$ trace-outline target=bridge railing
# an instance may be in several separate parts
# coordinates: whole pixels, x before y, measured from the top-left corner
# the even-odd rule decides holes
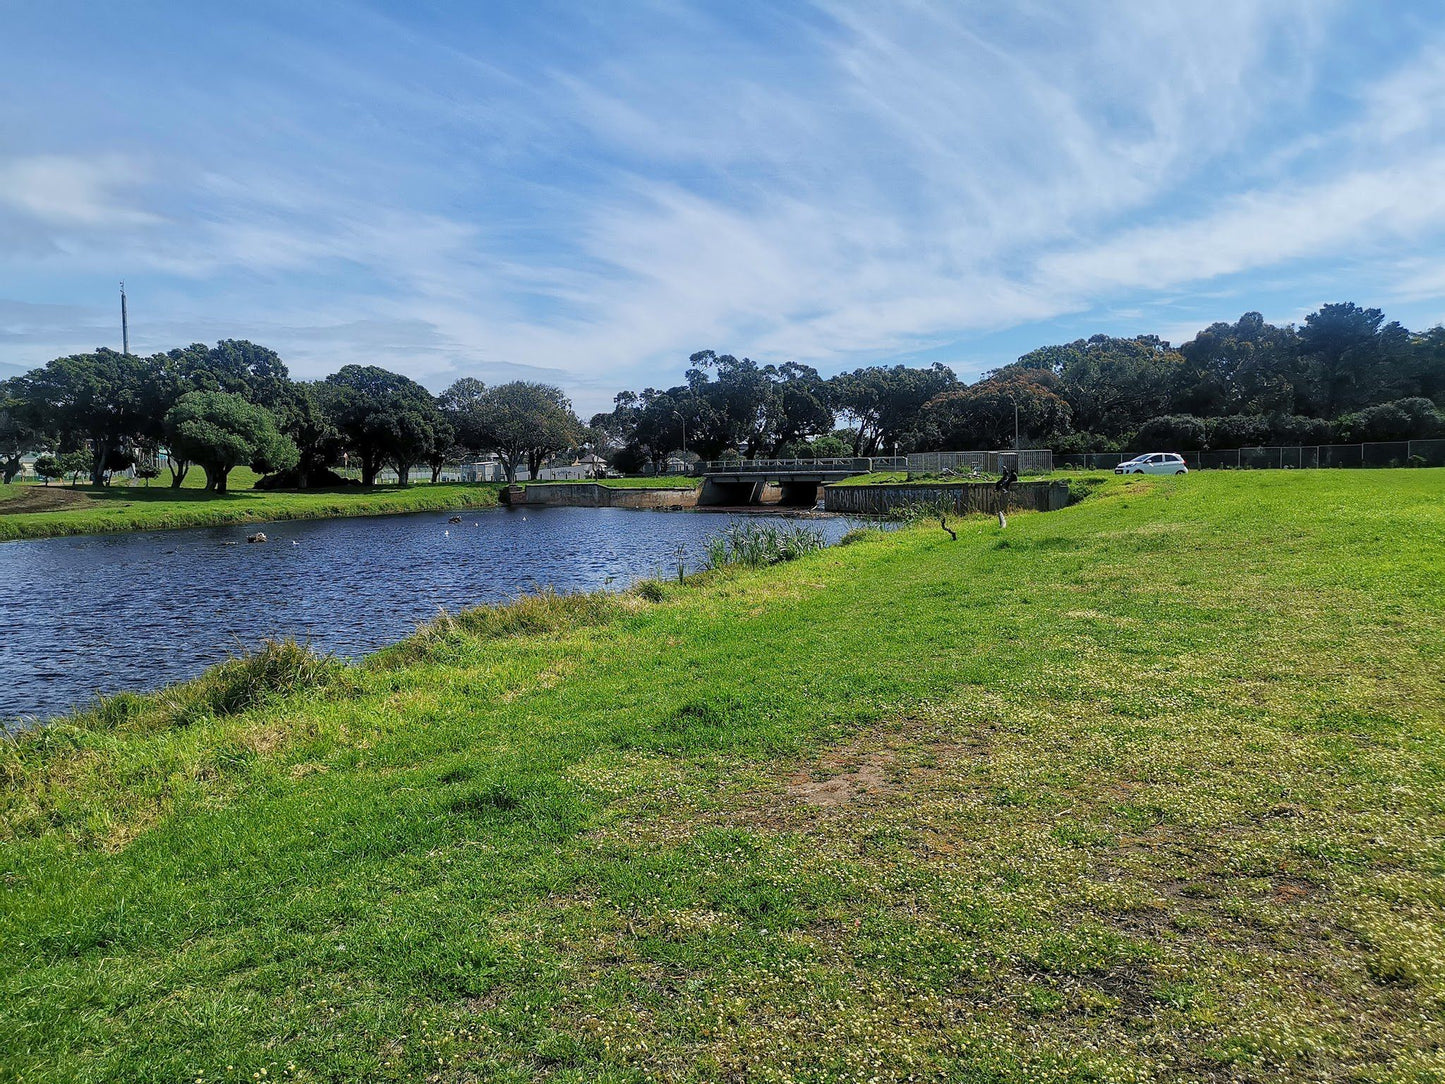
[[[769,458],[708,460],[698,463],[698,472],[704,474],[727,473],[794,473],[827,472],[868,473],[884,471],[910,471],[920,473],[998,473],[1004,465],[1012,466],[1022,474],[1049,473],[1053,468],[1053,453],[1047,449],[1024,449],[1020,450],[924,452],[898,456],[815,458]]]
[[[907,469],[907,458],[901,457],[859,457],[813,458],[732,459],[703,461],[699,466],[703,473],[752,473],[768,471],[802,472],[817,471],[845,471],[866,473],[878,470]]]

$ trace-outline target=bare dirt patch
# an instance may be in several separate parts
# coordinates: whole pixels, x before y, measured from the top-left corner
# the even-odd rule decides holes
[[[910,724],[886,736],[875,733],[844,746],[823,753],[814,764],[800,767],[786,782],[787,797],[818,808],[839,809],[869,798],[887,799],[906,792],[912,787],[934,781],[940,776],[987,759],[991,751],[991,727],[985,727],[971,734],[948,734],[946,739],[934,731]]]
[[[891,754],[876,752],[853,758],[842,752],[824,755],[817,769],[801,771],[788,781],[787,792],[789,796],[810,805],[826,808],[840,808],[869,795],[886,795],[896,789],[888,771],[895,762]]]
[[[70,490],[59,487],[23,486],[21,492],[0,502],[0,515],[4,515],[55,511],[71,507],[84,502],[86,498],[84,491]]]

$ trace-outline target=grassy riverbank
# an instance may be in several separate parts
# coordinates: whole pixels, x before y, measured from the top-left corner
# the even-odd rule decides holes
[[[1445,471],[1226,473],[1110,480],[1083,503],[1060,512],[963,522],[957,541],[927,527],[879,534],[776,568],[607,597],[541,598],[443,623],[358,668],[312,663],[285,649],[156,698],[122,698],[90,717],[45,728],[0,755],[0,1075],[29,1081],[474,1080],[516,1081],[1349,1079],[1425,1083],[1445,1072],[1445,686]]]
[[[454,483],[405,487],[352,488],[295,492],[239,490],[218,494],[190,488],[120,486],[94,487],[11,485],[0,496],[0,541],[76,534],[238,524],[290,519],[325,518],[495,506],[499,485]]]

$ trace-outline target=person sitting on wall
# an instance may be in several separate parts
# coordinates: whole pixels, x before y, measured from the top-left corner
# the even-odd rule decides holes
[[[995,484],[996,491],[1005,493],[1009,492],[1012,486],[1018,479],[1018,473],[1014,468],[1005,466],[999,479]]]

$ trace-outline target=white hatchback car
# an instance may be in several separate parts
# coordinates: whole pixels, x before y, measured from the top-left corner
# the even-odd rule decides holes
[[[1118,465],[1115,469],[1115,474],[1162,474],[1175,475],[1188,473],[1188,469],[1183,457],[1175,453],[1146,453]]]

